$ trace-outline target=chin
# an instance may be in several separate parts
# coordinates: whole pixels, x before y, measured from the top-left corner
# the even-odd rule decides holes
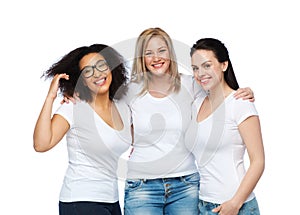
[[[211,88],[206,86],[201,85],[202,89],[206,91],[212,90],[211,89]]]
[[[153,74],[151,75],[159,76],[163,76],[169,74],[165,71],[156,71],[151,73]]]

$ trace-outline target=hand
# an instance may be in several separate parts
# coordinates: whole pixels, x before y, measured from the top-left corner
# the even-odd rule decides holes
[[[253,91],[248,87],[244,88],[239,88],[234,95],[235,98],[237,99],[242,98],[243,100],[247,100],[247,98],[250,102],[254,102],[255,100]]]
[[[63,100],[59,103],[62,104],[66,102],[67,103],[71,102],[70,101],[74,104],[76,104],[76,101],[80,101],[79,94],[78,93],[74,93],[74,97],[69,97],[65,95],[64,96]]]
[[[67,80],[69,80],[69,75],[67,75],[64,73],[62,74],[56,74],[52,80],[50,86],[47,96],[48,98],[55,99],[57,96],[59,85],[59,81],[62,77],[63,78]]]
[[[231,201],[226,201],[228,202],[225,202],[219,206],[213,209],[212,212],[217,213],[220,215],[237,215],[239,212],[240,207],[239,207]]]

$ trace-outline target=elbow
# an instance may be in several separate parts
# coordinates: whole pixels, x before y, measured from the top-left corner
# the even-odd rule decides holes
[[[263,160],[262,165],[262,174],[264,172],[265,168],[265,160]]]
[[[33,147],[36,152],[40,152],[40,153],[48,151],[43,147],[42,147],[38,144],[35,143],[34,142]]]
[[[265,161],[263,158],[259,163],[258,161],[258,165],[257,165],[260,171],[260,175],[262,175],[265,169]]]
[[[39,147],[34,147],[34,149],[35,151],[40,153],[45,152],[46,152],[46,150],[38,148]]]
[[[39,141],[34,140],[33,143],[33,147],[36,152],[40,152],[40,153],[48,151],[50,148],[46,146],[49,144],[44,144]]]
[[[259,177],[261,177],[265,169],[265,159],[263,158],[259,158],[261,159],[255,159],[251,161],[250,162],[250,167],[253,168]]]

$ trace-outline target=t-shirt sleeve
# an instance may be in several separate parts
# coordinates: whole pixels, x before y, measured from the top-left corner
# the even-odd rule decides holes
[[[235,120],[237,124],[238,125],[248,118],[248,117],[253,116],[258,116],[258,113],[255,107],[254,103],[247,100],[238,99],[236,100],[235,101],[235,108],[232,110],[234,111],[233,113]]]
[[[74,105],[71,101],[69,104],[65,103],[58,107],[59,108],[55,111],[54,115],[55,114],[61,115],[64,118],[66,119],[70,126],[71,128],[73,125],[73,111]]]

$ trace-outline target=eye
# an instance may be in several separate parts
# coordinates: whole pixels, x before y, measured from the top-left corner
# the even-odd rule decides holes
[[[197,67],[192,67],[192,71],[195,72],[199,70],[199,68]]]
[[[153,53],[148,51],[147,53],[146,51],[144,55],[146,56],[150,56],[154,54]]]
[[[211,65],[207,63],[202,66],[206,69],[208,69],[212,66]]]
[[[93,74],[93,69],[90,67],[85,67],[82,71],[82,72],[84,76],[89,76],[92,72]]]
[[[102,70],[106,69],[106,63],[104,62],[99,62],[96,66],[97,69]]]
[[[163,53],[167,51],[167,49],[162,49],[158,51],[161,53]]]

